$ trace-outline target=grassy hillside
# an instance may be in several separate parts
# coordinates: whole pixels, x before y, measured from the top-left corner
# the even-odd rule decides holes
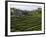
[[[41,13],[42,13],[40,9],[39,11],[40,7],[39,9],[31,11],[26,11],[22,11],[25,12],[24,15],[26,16],[20,17],[13,16],[13,18],[11,14],[11,32],[16,32],[20,31],[18,32],[23,31],[37,31],[41,30]],[[29,13],[26,14],[26,13],[27,12]]]

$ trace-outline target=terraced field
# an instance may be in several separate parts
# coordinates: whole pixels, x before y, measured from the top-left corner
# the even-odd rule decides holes
[[[26,31],[37,31],[41,30],[41,13],[40,13],[36,11],[31,14],[27,15],[26,15],[22,17],[18,17],[14,16],[12,17],[11,15],[11,32],[15,32]]]

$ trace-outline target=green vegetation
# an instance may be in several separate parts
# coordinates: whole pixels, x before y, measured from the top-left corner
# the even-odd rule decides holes
[[[39,9],[31,11],[26,11],[26,10],[22,12],[26,12],[23,14],[26,16],[20,17],[16,17],[16,15],[12,17],[12,13],[11,16],[11,32],[15,32],[26,31],[37,31],[41,30],[41,18],[42,20],[41,16],[42,12],[41,13],[41,8],[37,8]],[[21,9],[20,11],[22,11]],[[29,13],[26,13],[27,12]]]

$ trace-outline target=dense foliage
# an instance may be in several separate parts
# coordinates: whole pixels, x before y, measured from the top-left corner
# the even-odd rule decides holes
[[[41,18],[41,14],[43,13],[41,12],[41,8],[38,8],[37,10],[33,10],[33,11],[19,10],[22,11],[23,13],[22,13],[24,16],[23,17],[19,16],[19,17],[16,17],[16,15],[15,16],[12,16],[12,14],[11,14],[11,32],[18,32],[18,31],[38,31],[41,30],[41,20],[42,18]],[[16,10],[14,12],[16,12]],[[12,12],[11,12],[12,13]],[[14,15],[14,14],[13,15]]]

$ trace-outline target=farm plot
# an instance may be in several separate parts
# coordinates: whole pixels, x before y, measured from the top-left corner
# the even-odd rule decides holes
[[[34,11],[36,12],[32,11],[33,13],[29,15],[26,15],[22,17],[17,17],[15,16],[11,17],[11,32],[15,32],[26,31],[40,31],[41,29],[41,12]]]

